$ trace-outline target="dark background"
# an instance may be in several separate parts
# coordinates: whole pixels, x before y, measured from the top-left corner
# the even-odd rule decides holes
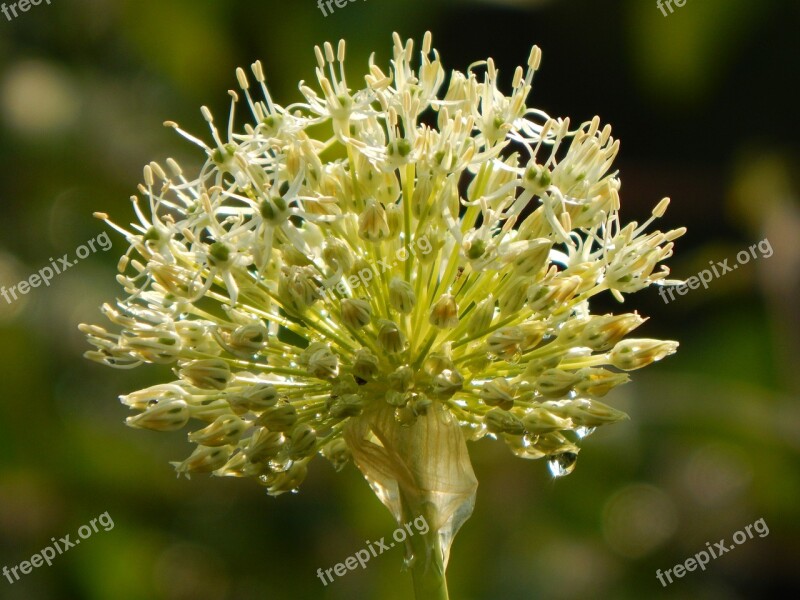
[[[227,89],[235,87],[234,68],[262,58],[273,97],[283,106],[299,99],[297,80],[314,81],[314,43],[347,39],[350,82],[362,81],[370,51],[385,68],[394,31],[418,39],[430,28],[448,71],[491,55],[507,80],[535,42],[545,53],[530,104],[578,123],[599,114],[621,140],[622,217],[642,221],[663,195],[674,199],[659,228],[689,227],[670,264],[682,279],[767,237],[774,252],[665,305],[653,288],[628,298],[626,308],[652,317],[639,333],[682,342],[678,354],[639,373],[608,400],[632,418],[585,440],[577,470],[566,478],[553,482],[543,462],[523,462],[489,439],[469,446],[480,485],[475,512],[455,541],[448,573],[452,599],[690,598],[725,599],[772,597],[800,590],[800,409],[798,405],[800,268],[797,95],[800,3],[790,0],[691,0],[665,18],[652,1],[445,2],[408,0],[358,0],[324,18],[313,1],[51,0],[9,22],[0,15],[0,284],[9,286],[101,233],[101,224],[90,216],[99,209],[126,223],[143,164],[173,155],[190,171],[203,157],[161,122],[174,119],[193,134],[208,136],[198,108],[205,103],[221,118],[228,113]],[[411,588],[398,547],[324,588],[315,575],[395,529],[391,519],[353,466],[337,475],[326,461],[316,460],[299,494],[270,498],[253,482],[202,477],[178,481],[167,461],[182,458],[191,448],[181,436],[130,430],[116,396],[162,380],[159,370],[113,371],[85,361],[78,322],[99,322],[99,304],[116,296],[115,264],[125,245],[118,236],[113,251],[92,256],[11,306],[0,298],[0,565],[13,566],[107,510],[116,524],[12,585],[0,577],[0,599],[160,600],[410,598]],[[655,575],[763,517],[770,535],[753,539],[663,590]],[[601,299],[595,311],[620,310],[611,299]]]

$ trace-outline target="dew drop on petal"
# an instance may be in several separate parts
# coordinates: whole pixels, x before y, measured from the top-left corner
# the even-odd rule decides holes
[[[553,477],[562,477],[570,474],[574,470],[577,460],[577,454],[573,452],[564,452],[559,454],[549,457],[548,462],[548,467]]]
[[[578,438],[582,439],[590,435],[595,431],[596,427],[588,427],[582,426],[575,429],[575,433],[578,437]]]

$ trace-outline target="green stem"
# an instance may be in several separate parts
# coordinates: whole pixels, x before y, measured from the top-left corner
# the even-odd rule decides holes
[[[428,530],[424,535],[417,532],[408,538],[408,545],[412,558],[410,566],[416,600],[449,600],[445,569],[438,531],[434,530],[430,525],[433,521],[433,515],[428,511],[424,511],[423,517],[428,525]],[[403,499],[403,512],[408,522],[420,516],[414,514],[408,503]]]

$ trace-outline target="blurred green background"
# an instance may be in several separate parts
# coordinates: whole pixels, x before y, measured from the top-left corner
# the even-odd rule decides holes
[[[489,439],[469,446],[480,485],[475,512],[454,543],[449,572],[452,599],[692,598],[719,599],[778,597],[800,591],[800,342],[800,194],[797,100],[800,6],[796,0],[691,0],[665,18],[652,0],[452,1],[358,0],[324,18],[313,0],[51,0],[0,24],[0,284],[10,286],[103,231],[91,212],[101,210],[126,223],[143,164],[173,155],[189,170],[204,157],[161,123],[173,119],[195,134],[206,134],[199,106],[226,115],[236,67],[262,58],[274,99],[285,105],[298,99],[297,80],[313,80],[313,44],[346,38],[351,79],[363,75],[371,51],[382,66],[388,61],[392,30],[417,39],[429,28],[449,70],[491,55],[508,78],[535,42],[545,52],[531,102],[552,115],[583,121],[598,113],[623,142],[620,158],[624,220],[642,220],[663,195],[674,200],[660,228],[689,226],[670,263],[675,277],[687,277],[767,237],[774,252],[665,305],[654,288],[628,298],[629,307],[653,318],[639,332],[682,342],[679,354],[634,375],[632,383],[611,393],[610,402],[632,418],[585,440],[576,472],[554,482],[542,461],[523,462]],[[182,436],[130,430],[116,396],[161,380],[156,370],[113,371],[85,361],[78,322],[99,322],[98,305],[116,295],[115,264],[125,245],[118,237],[111,252],[94,254],[54,281],[11,305],[0,299],[0,565],[13,566],[107,510],[116,524],[12,585],[0,577],[0,598],[27,600],[405,599],[412,596],[399,547],[324,588],[315,575],[395,529],[391,518],[353,466],[337,475],[325,460],[316,460],[299,494],[270,498],[251,481],[202,478],[178,480],[169,464],[191,449]],[[756,538],[663,589],[655,575],[760,518],[766,519],[770,535]],[[606,299],[595,310],[620,310]]]

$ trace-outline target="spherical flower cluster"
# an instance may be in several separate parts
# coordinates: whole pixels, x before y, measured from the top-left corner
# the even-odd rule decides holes
[[[273,494],[296,490],[306,476],[308,461],[320,453],[340,469],[354,452],[369,462],[358,436],[371,439],[375,447],[388,448],[387,427],[412,428],[419,419],[436,419],[467,440],[500,437],[520,458],[547,458],[554,476],[571,472],[578,452],[578,441],[598,426],[620,420],[626,415],[597,400],[628,379],[624,371],[641,368],[675,351],[677,342],[623,338],[645,320],[635,313],[596,315],[589,311],[589,298],[606,290],[619,299],[666,278],[669,270],[661,264],[684,229],[646,234],[645,229],[666,210],[667,199],[658,204],[647,223],[620,225],[619,180],[612,164],[620,145],[598,118],[572,129],[569,119],[552,118],[526,104],[541,54],[534,46],[526,67],[515,69],[509,96],[499,90],[497,68],[490,58],[447,76],[428,33],[423,40],[419,66],[413,69],[413,43],[395,36],[392,66],[386,73],[371,60],[363,89],[350,88],[344,74],[345,43],[316,49],[319,91],[300,83],[305,102],[283,107],[270,98],[261,62],[252,65],[252,78],[239,68],[227,129],[220,133],[208,108],[202,108],[213,138],[209,144],[168,123],[207,154],[199,175],[187,175],[173,159],[145,166],[141,196],[132,198],[138,222],[126,229],[111,223],[131,245],[118,264],[124,297],[101,310],[116,327],[81,326],[95,348],[87,357],[112,367],[131,368],[146,363],[172,365],[176,380],[124,395],[121,400],[136,412],[129,426],[172,432],[190,426],[194,452],[176,465],[178,472],[255,477]],[[243,100],[252,115],[241,131],[235,128],[234,112]]]

